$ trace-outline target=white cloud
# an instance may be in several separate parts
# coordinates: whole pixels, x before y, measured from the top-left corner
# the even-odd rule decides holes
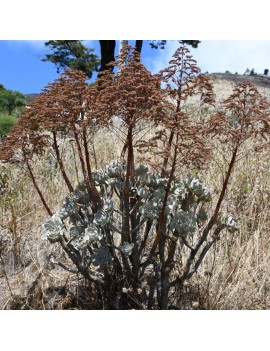
[[[264,69],[270,66],[269,58],[270,56],[270,41],[256,40],[219,40],[221,41],[213,40],[205,40],[200,43],[198,49],[192,49],[191,51],[193,55],[202,71],[217,72],[224,72],[227,70],[233,73],[237,72],[241,75],[247,68],[251,69],[254,68],[257,73],[263,73]]]
[[[152,73],[157,73],[161,70],[168,66],[169,61],[172,59],[172,56],[177,48],[179,47],[179,45],[178,41],[172,40],[168,40],[165,49],[152,49],[152,53],[151,57],[146,57],[143,61],[146,67],[150,69]]]
[[[45,40],[7,40],[6,43],[12,50],[19,51],[25,49],[26,44],[29,48],[31,48],[35,50],[35,51],[40,52],[40,50],[45,48],[44,44],[45,42]]]
[[[270,40],[202,40],[197,49],[189,48],[193,57],[203,72],[209,71],[209,73],[230,71],[232,73],[238,72],[239,74],[243,74],[248,67],[251,71],[253,67],[257,73],[262,73],[266,68],[270,69]],[[178,41],[168,41],[165,50],[158,50],[157,55],[145,59],[145,65],[155,73],[167,66],[169,61],[176,49],[179,45]]]

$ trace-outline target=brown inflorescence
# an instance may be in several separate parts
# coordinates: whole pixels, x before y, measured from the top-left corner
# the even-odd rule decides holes
[[[242,146],[244,142],[257,136],[261,138],[258,145],[256,145],[256,151],[263,149],[263,145],[267,145],[270,131],[270,103],[258,92],[257,88],[248,81],[244,81],[244,82],[237,84],[229,98],[222,102],[223,110],[215,112],[207,121],[206,124],[207,134],[217,137],[221,142],[226,143],[233,148]],[[266,140],[265,144],[261,139],[262,138]]]

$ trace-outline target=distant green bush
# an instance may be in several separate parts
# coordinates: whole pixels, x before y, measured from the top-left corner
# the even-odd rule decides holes
[[[26,99],[24,95],[20,92],[11,90],[7,90],[3,85],[4,84],[0,84],[0,113],[3,113],[17,117],[19,117],[21,114],[26,105]]]
[[[0,112],[0,139],[9,132],[15,123],[17,119],[16,117],[5,114]]]

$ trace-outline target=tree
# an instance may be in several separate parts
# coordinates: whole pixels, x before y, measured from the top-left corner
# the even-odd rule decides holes
[[[100,72],[102,72],[107,69],[113,70],[113,66],[107,67],[107,66],[110,62],[115,61],[114,55],[115,47],[115,40],[100,40],[101,56],[101,65],[99,71],[99,75],[101,74]],[[166,45],[167,41],[165,40],[151,40],[150,43],[151,48],[155,48],[155,49],[159,48],[164,49]],[[197,48],[200,41],[196,40],[179,40],[180,45],[181,44],[185,44],[190,45],[194,48]],[[141,53],[143,42],[143,40],[136,40],[135,46],[135,50],[140,53]]]
[[[84,72],[88,78],[92,78],[93,71],[97,71],[100,63],[98,56],[92,53],[94,49],[85,47],[80,40],[50,40],[45,43],[45,46],[49,48],[53,52],[50,54],[46,54],[46,57],[42,59],[43,63],[48,61],[53,63],[56,65],[58,73],[63,69],[67,68],[76,69]]]
[[[114,57],[116,41],[114,40],[100,40],[99,43],[100,43],[101,57],[101,65],[99,69],[99,75],[101,74],[100,72],[102,72],[108,69],[113,70],[113,66],[107,67],[108,64],[115,61],[115,57]],[[141,53],[143,42],[143,40],[136,40],[135,46],[135,50],[140,53]],[[124,46],[129,42],[122,40],[121,43],[120,47]]]
[[[68,68],[81,70],[86,74],[88,78],[91,78],[93,71],[99,71],[99,77],[104,70],[113,70],[113,65],[107,66],[110,62],[115,62],[115,52],[116,40],[99,40],[101,55],[101,61],[98,60],[98,56],[91,53],[94,49],[86,48],[80,40],[52,40],[45,43],[45,46],[50,48],[53,52],[52,54],[48,54],[42,59],[43,63],[48,61],[56,64],[58,74],[62,68],[63,69]],[[155,49],[159,48],[164,49],[168,41],[164,40],[157,41],[153,39],[150,43],[150,46]],[[196,40],[180,40],[178,43],[190,45],[195,49],[201,41]],[[143,40],[136,40],[135,45],[135,50],[141,54],[143,44]],[[129,41],[121,41],[127,43]]]
[[[264,75],[268,76],[269,70],[267,69],[264,70]]]
[[[153,40],[151,41],[150,42],[150,46],[153,48],[158,49],[156,48],[165,49],[166,43],[167,45],[167,40]],[[179,40],[179,43],[182,44],[190,45],[194,48],[197,48],[200,42],[199,40]]]
[[[18,120],[13,116],[8,115],[1,113],[0,114],[0,142],[4,136],[9,133],[9,132],[12,128],[16,122]]]
[[[10,115],[18,116],[26,105],[26,101],[25,96],[21,93],[17,91],[8,90],[6,89],[2,86],[1,88],[0,86],[0,112],[2,112],[6,113]]]

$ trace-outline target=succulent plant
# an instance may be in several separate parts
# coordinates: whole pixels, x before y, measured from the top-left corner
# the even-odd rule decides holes
[[[73,200],[68,197],[64,200],[63,205],[63,206],[59,212],[59,217],[63,220],[64,220],[69,217],[76,213],[77,211],[76,205],[73,201]]]
[[[41,235],[43,239],[48,240],[52,243],[57,242],[64,232],[64,227],[61,218],[58,214],[54,214],[47,222],[42,225],[42,230]]]
[[[197,228],[197,222],[196,217],[193,213],[189,212],[186,212],[182,210],[179,210],[176,214],[171,221],[170,226],[172,230],[176,229],[178,231],[182,234],[192,234],[196,232]]]
[[[88,247],[87,246],[100,240],[102,237],[101,229],[97,226],[94,224],[90,224],[85,230],[81,240],[76,244],[76,248],[80,250],[84,250]]]
[[[91,263],[96,266],[103,266],[112,262],[112,258],[109,251],[108,247],[104,246],[99,247],[101,248],[95,249],[91,257]]]
[[[72,224],[69,229],[69,234],[71,239],[75,239],[79,237],[80,237],[80,236],[83,232],[83,228],[78,226],[79,225],[76,225]]]
[[[172,195],[169,195],[167,202],[167,207],[166,205],[165,213],[166,215],[173,214],[177,209],[179,205],[178,197],[174,194],[170,194]]]
[[[146,187],[140,186],[137,189],[137,194],[143,199],[148,199],[151,195],[152,194],[151,191],[149,191]]]
[[[111,199],[107,199],[105,202],[104,207],[103,205],[103,210],[107,213],[111,214],[113,212],[114,208],[114,201]]]
[[[193,176],[189,174],[185,182],[186,185],[188,190],[192,192],[195,196],[196,195],[199,200],[206,202],[210,200],[211,196],[211,194],[208,189],[207,189],[203,183],[197,176]]]
[[[106,184],[107,180],[108,182],[109,176],[103,171],[105,170],[98,170],[95,172],[93,172],[93,177],[95,184],[96,185],[98,186]]]
[[[93,223],[97,225],[98,226],[102,227],[106,225],[109,221],[110,219],[107,212],[103,210],[97,210],[99,211],[95,214]]]
[[[116,178],[120,177],[123,169],[121,164],[118,160],[114,160],[110,162],[110,164],[105,167],[105,172],[108,176],[112,178]]]
[[[134,247],[134,245],[135,244],[131,243],[124,242],[122,246],[119,247],[121,248],[119,248],[122,253],[126,256],[129,256],[131,254]]]
[[[141,214],[142,214],[145,219],[153,220],[158,218],[159,212],[157,207],[155,207],[150,203],[151,204],[146,204],[140,207],[139,210]]]
[[[148,174],[148,167],[141,164],[140,164],[136,166],[135,169],[135,175],[138,177],[145,175],[147,172]]]
[[[218,223],[221,224],[225,225],[225,226],[231,234],[239,230],[238,225],[236,221],[233,217],[232,215],[227,215],[221,214],[218,219]]]

